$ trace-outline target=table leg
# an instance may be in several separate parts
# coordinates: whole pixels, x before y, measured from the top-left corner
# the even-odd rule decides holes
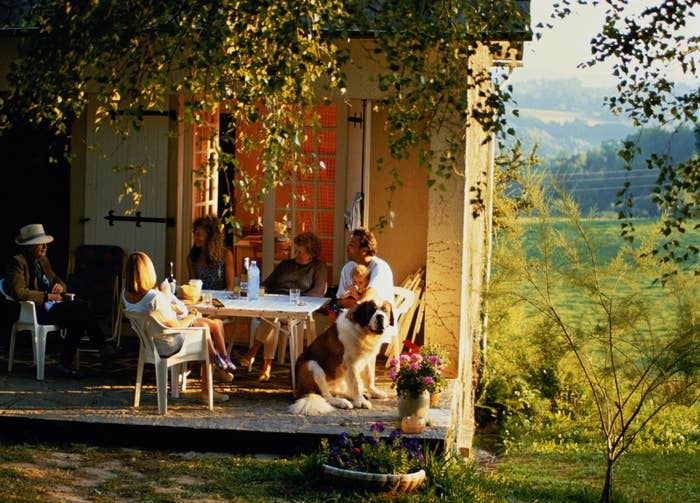
[[[288,333],[289,343],[290,363],[291,369],[292,389],[293,394],[295,390],[295,374],[296,352],[296,320],[290,317],[288,321],[289,335]]]

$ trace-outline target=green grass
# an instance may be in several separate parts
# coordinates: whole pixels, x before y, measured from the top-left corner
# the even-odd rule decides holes
[[[44,445],[0,445],[0,501],[32,502],[43,501],[88,500],[97,502],[126,501],[161,502],[181,502],[194,500],[248,502],[420,502],[425,501],[472,502],[571,502],[592,503],[598,500],[604,466],[602,455],[589,445],[556,445],[551,443],[537,445],[504,455],[492,468],[486,469],[468,461],[429,456],[425,466],[429,480],[420,491],[405,495],[379,494],[337,490],[321,478],[312,457],[258,459],[220,454],[167,452],[96,448],[83,445],[64,446],[60,448]],[[671,449],[645,449],[631,452],[620,460],[616,474],[616,495],[619,502],[652,502],[689,503],[700,498],[700,449],[691,447]]]
[[[604,454],[596,451],[594,446],[570,448],[564,446],[533,448],[505,456],[497,468],[497,475],[503,484],[510,487],[510,493],[516,501],[536,501],[545,502],[568,501],[596,501],[603,483],[605,468]],[[683,503],[700,500],[700,450],[696,447],[685,449],[644,449],[627,453],[616,464],[614,479],[615,494],[618,501]]]

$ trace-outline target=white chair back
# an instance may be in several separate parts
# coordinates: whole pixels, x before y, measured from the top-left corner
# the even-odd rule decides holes
[[[209,410],[213,410],[213,386],[209,356],[208,343],[210,336],[208,327],[172,328],[163,325],[158,318],[151,313],[136,313],[124,311],[124,315],[128,318],[132,327],[139,337],[140,344],[134,402],[134,407],[139,407],[142,384],[143,370],[145,363],[153,364],[156,369],[156,379],[159,414],[167,414],[167,370],[171,370],[171,393],[174,398],[178,398],[180,380],[184,391],[186,388],[186,363],[192,361],[200,361],[205,363],[206,378],[208,385],[208,404]],[[159,337],[176,335],[181,333],[184,337],[183,344],[179,351],[168,357],[161,357],[157,350],[155,340]]]
[[[415,302],[415,294],[412,290],[394,285],[394,308],[393,312],[394,318],[394,326],[392,329],[392,337],[385,351],[385,356],[387,356],[386,367],[389,367],[392,359],[399,357],[403,344],[402,336],[406,322],[405,314],[409,312]]]
[[[13,368],[15,345],[17,332],[25,331],[29,331],[32,336],[33,360],[36,366],[37,380],[44,380],[45,374],[45,356],[46,340],[49,332],[60,332],[61,327],[51,324],[45,325],[39,324],[36,309],[35,302],[26,300],[28,301],[19,301],[20,308],[20,312],[18,320],[14,322],[11,333],[8,360],[8,372],[11,372]],[[0,280],[0,291],[7,300],[15,300],[5,292],[4,278]]]

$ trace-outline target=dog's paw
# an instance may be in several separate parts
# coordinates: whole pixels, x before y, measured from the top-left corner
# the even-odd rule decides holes
[[[385,399],[387,398],[387,394],[383,391],[375,389],[371,389],[369,397],[373,399]]]
[[[354,407],[360,409],[372,409],[372,405],[370,401],[363,397],[361,398],[355,399],[353,402]]]
[[[352,409],[353,407],[353,403],[352,403],[348,400],[344,398],[332,397],[334,398],[328,399],[327,398],[328,402],[332,405],[337,408],[344,409]]]

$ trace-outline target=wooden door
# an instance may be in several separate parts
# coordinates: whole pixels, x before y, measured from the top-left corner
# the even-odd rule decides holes
[[[103,126],[99,131],[88,131],[87,138],[85,208],[84,243],[89,244],[118,245],[128,254],[134,251],[144,251],[151,257],[159,277],[163,278],[165,271],[165,248],[166,222],[152,222],[112,221],[111,225],[105,217],[111,214],[116,217],[136,217],[133,208],[133,198],[125,196],[125,184],[131,184],[136,191],[141,194],[137,211],[145,218],[167,218],[167,193],[168,115],[154,115],[146,117],[142,128],[137,131],[132,130],[127,139],[115,134],[112,128]],[[88,109],[88,124],[92,124],[93,110]],[[140,168],[144,170],[145,174],[139,173]]]

